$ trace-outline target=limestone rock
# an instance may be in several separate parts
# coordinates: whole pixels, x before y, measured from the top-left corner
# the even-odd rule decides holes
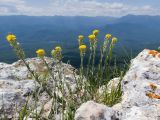
[[[30,95],[38,89],[36,88],[40,88],[40,85],[35,81],[24,64],[21,60],[18,61],[12,64],[0,63],[0,119],[5,117],[4,116],[4,112],[7,119],[14,118],[14,120],[18,119],[17,116],[18,116],[17,111],[18,113],[21,109],[26,103],[27,100],[28,102],[28,106],[32,108],[34,111],[34,109],[40,111],[43,107],[43,105],[45,109],[44,117],[47,117],[49,113],[50,109],[50,99],[46,92],[42,91],[40,91],[38,98],[37,104],[37,108],[34,108],[35,104],[34,106],[36,100],[33,98],[28,96]],[[49,65],[55,75],[57,75],[57,70],[58,72],[61,68],[62,74],[62,81],[65,81],[68,85],[72,84],[72,89],[74,89],[75,83],[74,76],[73,72],[77,71],[70,65],[62,63],[60,69],[59,67],[52,58],[45,57],[45,59]],[[28,63],[32,70],[36,71],[37,73],[44,74],[47,72],[47,69],[43,62],[38,58],[30,58],[26,59],[27,64]],[[54,82],[49,76],[48,81],[48,87],[53,87]]]
[[[145,49],[147,50],[142,51],[136,58],[131,61],[131,65],[129,70],[122,81],[123,93],[121,104],[121,110],[123,114],[123,120],[133,120],[137,118],[137,119],[142,120],[156,120],[160,119],[160,99],[155,98],[151,98],[146,94],[150,93],[154,93],[158,95],[160,95],[160,58],[154,57],[152,55],[148,54],[149,52],[149,50]],[[151,84],[153,84],[158,87],[154,90],[152,89]]]
[[[91,114],[96,115],[100,112],[95,110],[94,109],[97,105],[96,103],[92,104],[85,103],[77,110],[75,119],[78,120],[109,120],[107,119],[116,120],[160,120],[160,58],[156,56],[149,54],[149,50],[145,49],[134,59],[131,62],[130,68],[129,70],[124,77],[121,83],[122,85],[123,93],[122,97],[122,101],[119,103],[110,108],[112,112],[112,115],[105,116],[103,119],[98,118],[94,119],[90,118],[91,115],[88,113],[91,112]],[[104,115],[108,110],[105,110],[101,113]],[[80,116],[85,119],[82,119],[78,118],[77,116]],[[114,119],[110,116],[115,116],[116,114],[116,118]],[[104,105],[101,109],[105,108],[105,106]]]
[[[27,96],[33,92],[36,88],[37,83],[36,82],[32,80],[28,80],[18,81],[7,79],[0,79],[0,112],[1,110],[0,115],[0,117],[3,117],[4,113],[5,113],[5,114],[8,118],[12,118],[16,114],[16,110],[18,110],[19,112],[20,109],[26,102],[25,96]]]
[[[78,109],[77,109],[75,117],[76,120],[113,120],[111,119],[115,117],[114,115],[114,111],[110,108],[104,105],[96,103],[92,101],[88,101],[88,102],[82,104],[80,108]]]

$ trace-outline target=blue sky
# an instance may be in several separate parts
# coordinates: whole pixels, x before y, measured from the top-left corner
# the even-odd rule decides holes
[[[0,0],[0,15],[21,15],[40,16],[52,16],[56,15],[69,16],[123,16],[128,14],[143,15],[160,15],[160,0]]]

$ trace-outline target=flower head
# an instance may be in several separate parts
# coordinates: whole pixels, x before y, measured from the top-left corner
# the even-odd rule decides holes
[[[91,39],[91,41],[95,39],[96,37],[96,36],[92,34],[93,35],[89,35],[88,37],[90,41]]]
[[[79,35],[78,38],[79,40],[83,40],[84,38],[84,36],[83,35]]]
[[[106,34],[105,38],[108,39],[109,39],[113,36],[110,34]]]
[[[83,45],[79,46],[79,48],[81,53],[85,53],[86,51],[87,46],[86,45]]]
[[[57,52],[61,52],[62,50],[62,48],[60,46],[56,46],[58,47],[55,47],[55,51]]]
[[[8,34],[6,38],[8,42],[14,42],[16,40],[16,36],[13,34]]]
[[[117,38],[115,37],[112,38],[112,42],[114,45],[117,41]]]
[[[97,36],[99,32],[100,31],[96,29],[94,30],[93,31],[93,35]]]
[[[62,48],[60,46],[56,46],[58,47],[54,47],[56,48],[52,50],[51,53],[52,57],[60,61],[62,58],[62,53],[61,55]]]
[[[45,53],[44,49],[38,49],[36,52],[38,57],[44,57]]]

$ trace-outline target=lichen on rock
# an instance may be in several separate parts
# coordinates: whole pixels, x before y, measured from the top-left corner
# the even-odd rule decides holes
[[[106,106],[107,110],[104,110],[102,114],[106,114],[104,113],[109,112],[108,109],[110,109],[110,114],[102,119],[97,118],[97,119],[90,119],[91,113],[95,118],[99,112],[100,111],[93,110],[96,108],[94,108],[97,103],[88,104],[88,102],[82,105],[77,111],[75,115],[75,119],[77,120],[81,120],[77,118],[84,118],[82,117],[86,118],[82,120],[160,120],[160,101],[159,97],[160,93],[160,58],[155,56],[159,54],[154,52],[154,53],[147,49],[145,49],[135,58],[131,61],[130,69],[128,71],[121,82],[122,86],[123,93],[121,102],[109,108]],[[102,109],[106,107],[100,104],[98,109]],[[116,118],[114,119],[110,116],[116,116]],[[93,109],[87,109],[92,107],[94,105]],[[88,114],[85,114],[86,109],[87,111]]]

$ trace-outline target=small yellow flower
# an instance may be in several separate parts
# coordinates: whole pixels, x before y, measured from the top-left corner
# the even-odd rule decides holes
[[[93,30],[93,35],[97,36],[99,32],[99,30],[95,29],[97,30]]]
[[[105,38],[108,39],[109,39],[113,36],[110,34],[106,34]]]
[[[42,57],[46,54],[45,53],[44,49],[38,49],[36,52],[38,57]]]
[[[57,52],[61,52],[62,50],[62,48],[60,46],[56,46],[58,47],[55,47],[55,51]]]
[[[12,42],[16,40],[16,36],[12,34],[8,34],[6,38],[8,42]]]
[[[117,41],[117,38],[115,37],[112,38],[112,42],[114,45]]]
[[[84,38],[84,36],[83,35],[79,35],[78,38],[79,40],[83,40]]]
[[[61,51],[62,51],[61,47],[57,46],[56,48],[51,51],[51,53],[52,57],[58,60],[61,60],[62,58],[62,56]]]
[[[93,40],[97,37],[96,36],[92,34],[93,35],[90,35],[88,36],[89,40]]]
[[[79,48],[81,53],[85,53],[86,51],[87,46],[86,45],[83,45],[79,46]]]

